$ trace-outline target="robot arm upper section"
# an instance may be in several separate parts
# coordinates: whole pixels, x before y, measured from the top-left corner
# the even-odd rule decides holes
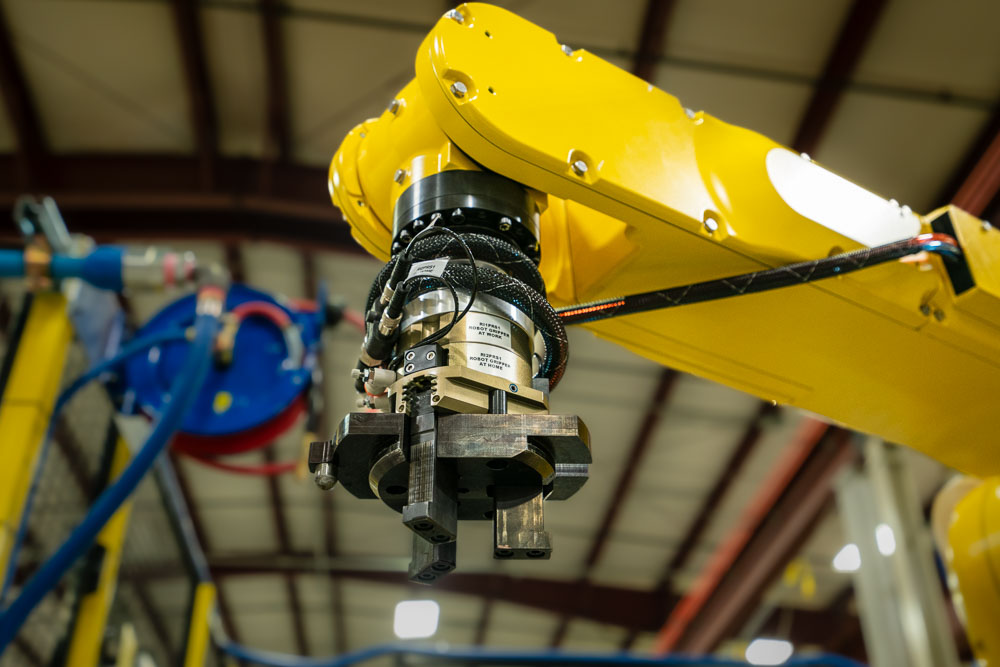
[[[424,41],[416,57],[416,77],[381,116],[356,128],[340,148],[331,167],[331,189],[360,243],[384,259],[393,241],[392,218],[395,201],[414,183],[439,171],[479,169],[494,172],[525,186],[538,203],[542,275],[555,306],[679,285],[808,260],[935,231],[955,235],[965,251],[967,281],[936,257],[884,265],[814,284],[592,323],[587,328],[648,358],[778,402],[799,405],[852,427],[919,449],[952,466],[977,474],[1000,472],[1000,459],[991,448],[992,418],[982,397],[1000,393],[1000,232],[956,209],[945,209],[924,217],[862,189],[759,134],[683,108],[679,100],[585,51],[561,47],[552,34],[498,7],[467,3],[440,21]]]

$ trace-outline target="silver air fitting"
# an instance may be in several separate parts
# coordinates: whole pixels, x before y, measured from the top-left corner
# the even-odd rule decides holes
[[[380,298],[380,305],[384,308],[388,304],[392,297],[394,293],[393,287],[388,284],[384,288],[382,294]]]
[[[388,316],[387,311],[384,311],[379,322],[379,331],[382,335],[387,337],[392,335],[398,327],[402,317],[402,313],[394,318]]]
[[[198,266],[195,256],[192,252],[175,252],[154,247],[149,247],[143,250],[126,252],[123,261],[123,277],[125,285],[132,288],[147,289],[191,285],[197,280]]]

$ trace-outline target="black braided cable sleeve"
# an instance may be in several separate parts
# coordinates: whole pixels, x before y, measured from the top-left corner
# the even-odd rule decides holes
[[[486,266],[477,266],[479,285],[479,294],[487,294],[512,305],[528,315],[540,332],[545,343],[546,353],[540,365],[539,375],[550,380],[550,390],[557,386],[564,372],[568,359],[568,340],[564,326],[554,309],[540,293],[519,279]],[[472,266],[466,263],[451,262],[444,270],[442,277],[456,288],[471,291],[474,278]],[[407,298],[411,299],[427,292],[442,289],[439,279],[429,279],[413,280]],[[369,299],[369,307],[382,291],[391,271],[392,262],[381,271],[374,284]]]
[[[925,251],[952,256],[960,255],[961,251],[953,238],[943,234],[927,234],[909,239],[823,258],[735,276],[586,303],[557,310],[560,320],[565,324],[581,324],[626,315],[762,292],[815,281],[849,273]]]

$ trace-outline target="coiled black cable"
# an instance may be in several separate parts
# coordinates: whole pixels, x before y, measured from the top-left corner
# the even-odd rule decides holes
[[[546,349],[545,357],[540,364],[539,375],[550,380],[550,389],[555,387],[563,375],[568,358],[568,343],[564,326],[544,296],[544,283],[534,263],[510,243],[482,234],[463,234],[461,238],[478,260],[503,268],[508,274],[483,265],[473,267],[470,263],[450,262],[440,277],[455,287],[470,291],[478,282],[478,292],[490,295],[514,306],[529,316],[542,335]],[[460,258],[464,255],[454,240],[439,236],[421,238],[417,235],[411,243],[412,253],[410,257],[416,261],[445,257]],[[406,281],[407,300],[440,288],[440,281],[431,277],[423,278],[415,277]],[[367,307],[371,307],[380,296],[397,260],[393,258],[381,271],[372,285]]]

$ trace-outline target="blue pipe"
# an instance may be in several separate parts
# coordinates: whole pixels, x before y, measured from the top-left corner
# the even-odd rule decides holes
[[[402,655],[415,655],[439,660],[478,664],[547,665],[551,664],[612,665],[647,667],[660,666],[703,667],[746,667],[746,661],[722,657],[677,654],[660,656],[643,655],[628,653],[586,653],[557,650],[525,651],[500,650],[477,647],[436,648],[432,646],[401,644],[382,644],[334,657],[310,658],[250,649],[229,641],[218,644],[222,651],[235,658],[270,667],[348,667],[383,656]],[[836,654],[816,654],[804,656],[794,656],[784,663],[785,667],[865,667],[862,663]]]
[[[123,288],[124,249],[116,246],[99,246],[84,257],[75,257],[64,255],[52,255],[50,268],[51,275],[56,281],[68,278],[79,278],[99,288],[120,292]],[[26,269],[23,250],[0,250],[0,278],[25,276]]]
[[[119,292],[123,290],[123,268],[124,252],[123,248],[115,246],[99,246],[87,255],[83,257],[74,257],[62,255],[53,255],[51,263],[51,273],[53,278],[58,281],[66,278],[80,278],[98,288]]]
[[[128,344],[114,357],[101,362],[79,377],[62,392],[55,402],[42,443],[14,542],[12,546],[4,579],[0,588],[0,609],[5,602],[15,573],[19,553],[24,541],[33,504],[40,483],[56,425],[62,409],[80,389],[107,372],[117,367],[132,357],[160,344],[185,339],[185,333],[180,330],[174,330],[134,340]]]
[[[0,250],[0,277],[16,277],[25,275],[25,267],[23,251],[17,250]]]
[[[82,521],[72,532],[69,537],[28,582],[19,595],[0,615],[0,655],[6,649],[33,609],[57,583],[78,558],[84,554],[101,529],[133,491],[167,445],[192,405],[209,369],[214,338],[218,327],[218,319],[215,314],[198,314],[194,324],[195,336],[183,366],[171,386],[169,401],[145,443],[116,481],[99,496]]]

